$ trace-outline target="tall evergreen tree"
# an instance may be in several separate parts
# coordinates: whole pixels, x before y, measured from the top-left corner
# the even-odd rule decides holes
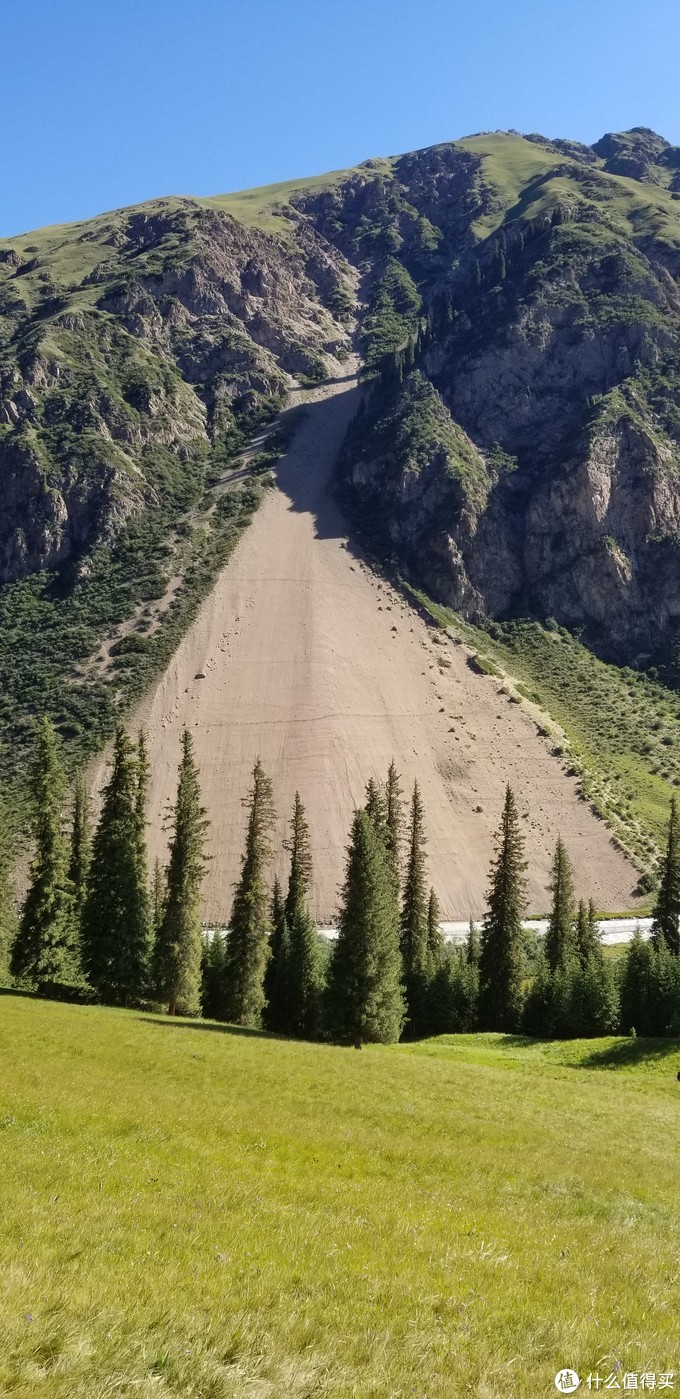
[[[167,1001],[169,1014],[195,1015],[200,1012],[202,939],[200,916],[200,893],[206,865],[205,845],[208,822],[201,801],[199,775],[194,755],[192,735],[185,728],[182,738],[182,755],[179,767],[177,795],[172,823],[165,907],[154,950],[154,980],[156,992],[162,1000]]]
[[[141,863],[143,832],[137,752],[121,725],[115,735],[112,772],[103,794],[101,816],[94,836],[87,894],[82,919],[83,960],[88,977],[102,999],[110,1003],[126,1005],[142,997],[147,992],[151,943],[151,918],[146,870]]]
[[[13,843],[4,798],[4,793],[0,793],[0,984],[4,984],[10,979],[10,959],[12,946],[16,935],[16,919],[14,909],[13,865],[14,861]]]
[[[227,1012],[229,1020],[241,1025],[260,1028],[264,1004],[264,974],[270,954],[269,943],[269,902],[265,879],[266,869],[271,857],[271,832],[275,818],[271,780],[265,773],[258,757],[253,772],[253,785],[245,802],[249,811],[245,847],[240,878],[236,887],[227,939],[225,969]]]
[[[70,847],[69,876],[72,888],[75,913],[79,933],[82,914],[86,896],[91,854],[90,806],[86,784],[80,775],[76,781],[74,789]]]
[[[365,789],[365,809],[375,828],[386,846],[387,842],[386,837],[387,814],[384,792],[374,778],[370,778]]]
[[[431,887],[429,896],[427,920],[428,924],[427,943],[428,959],[430,974],[433,974],[442,963],[446,955],[446,949],[443,935],[440,926],[441,910],[435,890]]]
[[[338,933],[329,970],[329,1013],[338,1036],[353,1043],[359,1049],[365,1041],[397,1042],[403,1025],[405,1009],[401,981],[401,962],[398,925],[395,916],[391,874],[384,843],[365,809],[355,813],[351,832]]]
[[[154,865],[154,871],[151,889],[151,924],[154,946],[164,917],[167,899],[167,873],[161,865],[160,861],[157,856]]]
[[[480,1013],[483,1027],[491,1030],[512,1031],[517,1030],[522,1006],[522,920],[525,904],[525,878],[524,843],[520,830],[516,804],[512,790],[508,784],[500,827],[496,840],[496,853],[491,865],[488,910],[483,923],[480,957]]]
[[[478,970],[481,957],[481,947],[479,931],[473,919],[471,917],[469,921],[468,936],[466,946],[466,958],[468,965],[474,967]]]
[[[269,944],[270,956],[266,967],[264,979],[264,995],[265,999],[264,1022],[267,1029],[279,1033],[285,1033],[287,1026],[287,981],[288,969],[287,964],[288,942],[284,894],[277,875],[274,882],[270,914],[271,931]]]
[[[397,890],[400,884],[403,831],[404,819],[401,781],[393,758],[388,770],[384,793],[385,819],[385,842]]]
[[[286,846],[291,855],[290,873],[285,909],[287,936],[282,939],[283,956],[287,965],[279,970],[286,990],[286,1031],[298,1036],[313,1038],[318,1034],[320,1021],[321,975],[320,952],[316,928],[309,914],[307,903],[312,877],[312,864],[309,834],[305,811],[299,793],[296,793],[290,828],[291,834]]]
[[[545,953],[548,965],[552,971],[565,964],[574,950],[574,885],[572,867],[562,839],[558,836],[553,858],[549,888],[552,895],[552,906],[545,941]]]
[[[582,969],[586,970],[594,958],[601,956],[601,948],[598,925],[595,915],[595,909],[592,899],[587,906],[584,900],[579,900],[575,926],[576,953]]]
[[[425,865],[425,852],[424,813],[417,780],[413,787],[408,834],[408,850],[400,925],[400,945],[402,957],[409,1031],[415,1035],[423,1031],[429,973],[428,937],[429,933]]]
[[[670,952],[674,955],[680,955],[680,825],[678,819],[677,798],[673,795],[671,801],[666,848],[661,868],[658,894],[653,912],[652,939],[656,948],[664,940]]]
[[[65,785],[54,728],[46,717],[38,723],[31,775],[32,829],[35,849],[30,871],[30,881],[11,955],[11,971],[15,977],[26,978],[39,987],[61,984],[77,984],[80,978],[77,931],[74,915],[72,891],[68,875],[69,850],[62,826]]]

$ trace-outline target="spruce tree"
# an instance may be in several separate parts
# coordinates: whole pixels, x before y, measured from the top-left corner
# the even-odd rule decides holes
[[[518,1028],[522,1004],[522,921],[525,904],[525,878],[524,843],[520,830],[516,804],[512,790],[508,784],[500,827],[496,840],[496,853],[491,865],[487,912],[483,924],[480,955],[480,1013],[483,1027],[490,1030],[513,1031]]]
[[[202,938],[201,973],[201,1012],[206,1019],[224,1020],[224,974],[225,940],[223,933],[218,929],[214,929],[212,935],[204,934]]]
[[[552,895],[552,904],[548,927],[545,938],[545,953],[548,965],[553,972],[565,964],[574,950],[574,887],[572,867],[562,839],[558,836],[553,859],[549,888]]]
[[[365,809],[375,828],[387,849],[387,838],[386,834],[387,818],[385,798],[384,792],[374,778],[370,778],[365,789]]]
[[[401,962],[398,925],[395,915],[391,873],[384,843],[365,809],[355,813],[350,837],[337,940],[334,946],[329,971],[329,1015],[338,1036],[360,1048],[364,1042],[392,1043],[398,1041],[403,1024],[405,1009],[401,980]]]
[[[70,848],[69,877],[72,888],[75,914],[79,932],[86,895],[91,855],[90,806],[87,788],[83,778],[79,776],[76,781],[74,790]]]
[[[269,955],[269,902],[265,879],[266,869],[271,857],[271,832],[275,818],[272,783],[264,771],[258,757],[253,772],[253,785],[245,802],[249,811],[245,847],[240,878],[236,887],[227,939],[225,962],[226,997],[228,1019],[240,1025],[256,1028],[261,1027],[264,1004],[264,977]]]
[[[83,959],[89,980],[104,1001],[114,1004],[127,1005],[145,995],[148,987],[151,940],[151,918],[146,870],[141,863],[143,832],[137,752],[121,725],[115,734],[112,772],[103,793],[101,814],[92,845],[92,857],[82,923]]]
[[[285,1034],[287,1027],[287,960],[288,939],[283,937],[287,929],[285,914],[285,902],[280,881],[277,875],[274,882],[270,914],[271,931],[269,944],[270,956],[266,967],[264,981],[264,993],[265,999],[264,1022],[268,1030]]]
[[[156,993],[162,1001],[167,1001],[169,1014],[195,1015],[200,1012],[202,935],[200,916],[200,893],[206,865],[205,845],[208,822],[201,801],[199,775],[194,755],[192,735],[185,728],[182,738],[182,755],[179,767],[177,797],[172,821],[165,907],[154,950],[154,981]]]
[[[440,920],[441,914],[439,902],[434,888],[431,888],[428,903],[427,924],[428,922],[427,945],[429,971],[432,976],[445,959],[446,953],[445,941],[440,926]]]
[[[466,947],[466,958],[468,965],[474,967],[478,971],[481,957],[481,947],[479,931],[473,919],[470,917]]]
[[[680,826],[678,820],[677,798],[673,795],[670,808],[666,849],[661,868],[657,900],[653,911],[652,940],[657,948],[663,938],[671,954],[680,956]]]
[[[393,758],[388,770],[384,793],[385,825],[385,843],[391,866],[397,892],[400,884],[401,860],[404,818],[401,781]]]
[[[15,977],[28,980],[40,989],[63,984],[78,984],[80,977],[77,929],[74,914],[72,890],[68,876],[69,849],[62,827],[65,785],[54,728],[46,717],[38,723],[31,775],[32,827],[34,854],[30,869],[30,881],[11,955],[11,972]]]
[[[6,808],[4,794],[0,792],[0,984],[6,984],[10,978],[10,959],[12,946],[16,935],[16,919],[14,911],[13,867],[14,859],[14,850]]]
[[[595,915],[594,905],[592,899],[587,906],[584,900],[579,900],[575,928],[576,953],[582,969],[586,970],[594,958],[601,957],[601,948],[598,925]]]
[[[285,964],[286,1032],[301,1037],[313,1038],[318,1034],[320,1022],[321,975],[319,943],[316,928],[309,914],[307,903],[312,877],[312,864],[309,834],[305,811],[300,796],[296,793],[290,828],[290,838],[285,844],[291,855],[291,865],[285,909],[286,936],[283,940]]]
[[[154,871],[151,889],[151,922],[154,945],[164,917],[167,898],[167,874],[157,857],[154,864]]]
[[[424,813],[417,780],[413,787],[408,834],[408,849],[400,925],[400,942],[409,1029],[412,1036],[422,1033],[426,1012],[426,1001],[429,973],[428,937],[429,933],[425,869],[425,854]]]

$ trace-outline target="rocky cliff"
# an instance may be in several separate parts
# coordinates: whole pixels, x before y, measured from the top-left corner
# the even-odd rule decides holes
[[[600,653],[640,665],[668,665],[678,641],[680,602],[680,150],[644,128],[605,136],[593,146],[513,133],[489,133],[287,187],[203,200],[169,199],[0,242],[0,618],[4,658],[0,676],[13,713],[51,707],[66,733],[93,725],[105,701],[91,659],[108,631],[142,606],[197,571],[203,536],[188,550],[214,482],[230,470],[239,446],[282,402],[292,379],[319,380],[357,341],[366,365],[365,403],[343,453],[342,489],[359,527],[413,579],[471,619],[549,615],[582,634]],[[25,641],[37,629],[46,641],[38,659]]]

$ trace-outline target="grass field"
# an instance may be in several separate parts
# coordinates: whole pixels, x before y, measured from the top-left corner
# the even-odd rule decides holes
[[[410,1047],[353,1051],[281,1041],[220,1026],[6,996],[0,998],[2,1244],[0,1394],[90,1399],[114,1396],[376,1399],[550,1395],[556,1368],[680,1371],[676,1301],[680,1268],[677,1042],[603,1041],[543,1045],[493,1036],[457,1037]]]

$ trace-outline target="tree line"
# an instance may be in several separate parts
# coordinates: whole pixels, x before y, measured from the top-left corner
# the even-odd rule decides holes
[[[172,1014],[198,1015],[312,1040],[326,1038],[356,1045],[462,1031],[489,1030],[558,1037],[607,1035],[617,1031],[649,1035],[680,1034],[680,834],[676,801],[673,797],[650,941],[636,935],[623,957],[612,962],[603,951],[592,901],[576,900],[573,871],[565,845],[558,837],[550,877],[551,909],[546,937],[538,940],[524,929],[527,863],[515,796],[508,785],[489,875],[487,910],[479,931],[471,920],[466,946],[452,947],[442,938],[438,899],[427,878],[425,815],[417,781],[406,804],[394,761],[383,784],[369,779],[363,803],[351,821],[335,943],[320,937],[308,907],[313,876],[310,834],[304,806],[296,793],[285,846],[289,858],[287,884],[269,883],[276,815],[272,782],[257,759],[247,797],[245,844],[226,932],[202,933],[201,888],[207,867],[208,824],[190,732],[183,732],[175,803],[168,814],[168,860],[148,878],[146,815],[150,770],[144,733],[134,743],[121,726],[115,736],[112,766],[93,833],[85,783],[77,779],[67,810],[67,788],[54,729],[46,718],[38,724],[31,776],[33,854],[27,892],[17,920],[13,915],[7,832],[0,828],[0,955],[13,982],[47,995],[86,996],[114,1006],[157,1005]]]

